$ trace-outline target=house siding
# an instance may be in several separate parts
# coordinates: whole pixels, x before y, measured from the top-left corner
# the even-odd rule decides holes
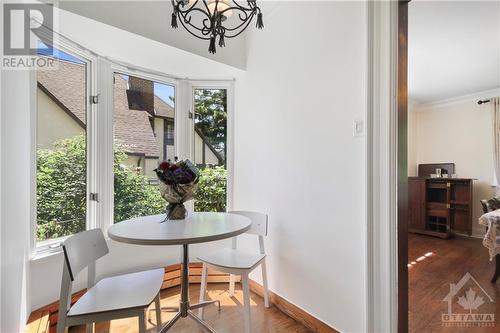
[[[73,137],[85,133],[85,129],[80,126],[76,121],[61,108],[44,92],[38,88],[37,91],[37,100],[38,104],[37,117],[38,126],[37,133],[37,147],[44,149],[54,149],[54,143],[59,140]]]

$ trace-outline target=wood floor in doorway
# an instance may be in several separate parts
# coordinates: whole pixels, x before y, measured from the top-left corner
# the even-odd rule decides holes
[[[409,234],[409,262],[417,262],[409,268],[409,331],[413,333],[447,332],[451,333],[500,332],[500,321],[496,323],[495,327],[460,327],[460,325],[451,327],[444,327],[442,321],[442,314],[448,314],[448,302],[444,300],[450,292],[450,285],[465,281],[463,287],[453,296],[450,304],[452,313],[468,314],[489,313],[494,314],[496,321],[500,319],[500,306],[497,305],[500,300],[500,279],[495,285],[490,282],[494,269],[494,261],[490,263],[487,249],[482,246],[482,239],[462,237],[457,237],[447,240],[440,239],[434,237]],[[484,292],[473,280],[466,277],[462,280],[466,273],[470,274],[484,290]],[[466,294],[471,288],[473,293],[469,292],[469,298]],[[432,251],[432,255],[425,257]],[[492,303],[488,296],[494,301]]]

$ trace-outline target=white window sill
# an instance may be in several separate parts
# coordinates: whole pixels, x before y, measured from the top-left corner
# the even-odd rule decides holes
[[[31,260],[36,260],[56,255],[62,252],[62,248],[60,245],[69,237],[59,237],[61,238],[52,239],[44,241],[38,242],[31,258]]]
[[[62,237],[45,241],[39,242],[36,247],[31,257],[31,261],[35,261],[40,260],[58,255],[63,252],[61,244],[70,236]],[[106,243],[111,239],[106,236],[105,237]]]
[[[31,258],[31,261],[35,261],[40,260],[54,256],[59,254],[62,253],[62,248],[60,247],[52,249],[36,250],[35,251]]]

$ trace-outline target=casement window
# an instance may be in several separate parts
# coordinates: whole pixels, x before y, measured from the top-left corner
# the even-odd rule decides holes
[[[193,86],[192,90],[194,115],[193,120],[193,148],[194,162],[202,171],[203,176],[200,180],[199,187],[200,191],[204,195],[199,195],[195,198],[194,205],[194,211],[225,211],[227,208],[227,192],[228,174],[227,166],[228,144],[228,88],[224,86],[220,87],[213,87],[209,86]]]
[[[92,188],[92,178],[95,177],[90,168],[93,159],[89,143],[92,132],[92,110],[93,106],[90,102],[92,69],[93,59],[84,54],[61,48],[44,47],[38,56],[53,59],[53,68],[39,69],[35,71],[36,80],[34,148],[36,159],[36,207],[35,211],[36,221],[34,228],[34,242],[38,249],[46,249],[66,236],[82,231],[94,224],[95,208],[89,201],[89,194]]]
[[[113,101],[113,151],[114,157],[113,166],[114,180],[113,221],[117,222],[143,215],[162,214],[165,210],[166,203],[159,193],[157,177],[154,170],[164,160],[174,160],[176,155],[174,146],[175,104],[176,87],[174,83],[161,82],[135,74],[134,75],[114,72]],[[165,142],[164,137],[171,137],[169,141]]]

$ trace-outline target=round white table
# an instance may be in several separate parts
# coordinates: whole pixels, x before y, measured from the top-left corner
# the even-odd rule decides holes
[[[168,308],[177,312],[175,316],[161,329],[161,333],[165,332],[172,327],[177,320],[189,316],[209,331],[216,333],[206,322],[190,311],[211,304],[218,303],[218,301],[208,301],[193,305],[189,305],[189,274],[188,270],[189,262],[189,253],[188,248],[189,244],[208,242],[234,237],[249,230],[251,226],[251,220],[241,215],[226,213],[202,212],[189,213],[188,217],[182,220],[165,220],[165,214],[133,218],[113,225],[108,230],[108,234],[111,239],[120,242],[139,245],[182,245],[183,249],[181,279],[181,298],[179,308]]]

